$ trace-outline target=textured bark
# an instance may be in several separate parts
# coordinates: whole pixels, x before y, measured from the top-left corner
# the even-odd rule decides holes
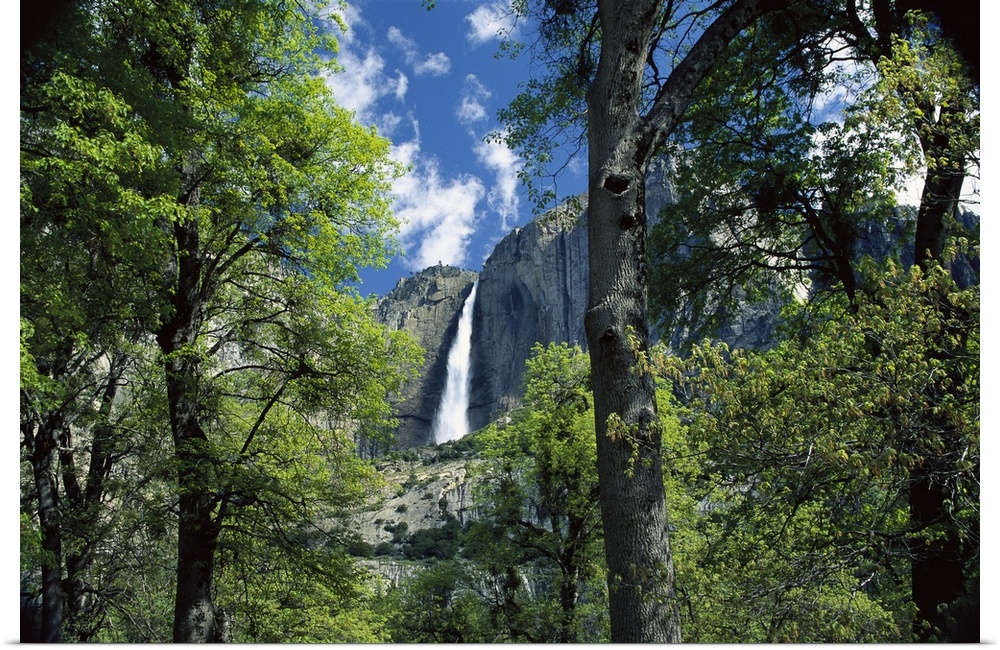
[[[179,500],[177,585],[175,599],[173,641],[180,643],[219,641],[224,631],[212,598],[214,559],[220,528],[213,512],[217,503],[214,475],[215,460],[208,451],[207,436],[200,421],[201,403],[198,357],[194,352],[203,318],[204,306],[210,292],[204,284],[204,270],[197,223],[193,220],[173,224],[173,235],[177,251],[171,274],[175,288],[172,294],[172,314],[157,333],[157,340],[164,357],[170,424],[178,467]],[[189,205],[198,199],[194,191],[181,202]]]
[[[59,431],[64,427],[57,415],[51,415],[40,422],[29,421],[22,424],[22,431],[30,446],[31,462],[38,501],[38,512],[41,536],[41,545],[46,554],[42,564],[41,630],[39,638],[32,640],[44,643],[58,643],[62,641],[62,628],[64,612],[64,597],[62,581],[62,537],[59,510],[59,497],[56,482]]]
[[[647,47],[659,2],[648,0],[641,2],[601,2],[602,48],[598,72],[588,93],[589,135],[589,221],[590,298],[585,323],[591,359],[595,406],[600,497],[608,570],[612,642],[680,642],[680,627],[674,598],[673,569],[670,551],[653,378],[649,373],[636,373],[636,341],[641,351],[648,347],[645,190],[643,181],[649,152],[640,150],[638,105]]]
[[[656,409],[654,377],[636,364],[649,345],[647,290],[645,175],[652,156],[677,125],[698,86],[729,42],[774,3],[746,0],[731,5],[707,29],[683,61],[674,69],[645,119],[640,116],[641,85],[650,40],[661,3],[656,0],[604,0],[599,3],[601,30],[601,55],[596,75],[588,91],[590,296],[585,322],[592,369],[595,406],[600,496],[608,571],[612,642],[679,642],[681,638],[668,533],[659,424]]]
[[[960,200],[961,190],[966,176],[964,155],[955,151],[947,131],[938,130],[920,139],[925,159],[939,161],[935,167],[927,171],[922,190],[915,235],[915,262],[921,265],[930,260],[946,263],[942,258],[949,225],[957,211]],[[949,116],[960,113],[965,107],[942,106],[940,121],[945,121]],[[924,107],[926,114],[934,115],[934,107]]]

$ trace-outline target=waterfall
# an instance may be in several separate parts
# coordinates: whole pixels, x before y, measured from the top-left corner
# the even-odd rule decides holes
[[[472,321],[474,304],[478,286],[478,279],[473,285],[471,291],[464,304],[461,312],[456,335],[447,359],[447,380],[441,403],[435,416],[432,430],[434,442],[439,443],[460,438],[469,433],[468,414],[470,382]]]

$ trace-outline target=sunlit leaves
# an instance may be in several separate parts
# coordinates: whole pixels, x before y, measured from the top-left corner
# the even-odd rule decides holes
[[[703,473],[695,485],[703,494],[690,528],[680,522],[676,538],[680,583],[691,602],[690,615],[707,639],[724,640],[732,617],[744,615],[748,638],[762,641],[905,640],[909,634],[908,570],[913,543],[956,527],[973,550],[978,543],[979,409],[978,350],[978,288],[959,291],[941,268],[903,270],[891,263],[880,269],[868,262],[864,270],[875,290],[854,315],[845,305],[828,304],[825,313],[803,324],[799,334],[767,352],[750,352],[707,344],[695,347],[687,361],[665,361],[665,368],[691,403],[688,444],[704,454]],[[935,480],[951,487],[945,520],[927,529],[913,529],[908,507],[909,476],[916,468],[935,467]],[[723,587],[685,563],[685,559],[739,578]],[[727,621],[711,611],[719,602]]]

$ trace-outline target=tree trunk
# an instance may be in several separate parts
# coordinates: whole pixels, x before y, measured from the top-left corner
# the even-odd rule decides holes
[[[646,0],[639,2],[601,2],[602,48],[597,74],[588,92],[590,297],[585,322],[592,370],[597,436],[598,472],[608,574],[612,642],[680,642],[678,611],[674,601],[673,568],[669,545],[660,438],[652,373],[637,367],[638,354],[648,349],[645,187],[644,180],[649,151],[640,150],[638,106],[648,43],[659,2]]]
[[[979,640],[978,617],[965,611],[956,614],[952,609],[967,593],[965,571],[968,557],[950,510],[954,477],[959,474],[956,464],[963,447],[962,437],[929,408],[927,431],[941,432],[940,446],[917,443],[918,448],[923,448],[923,463],[911,470],[908,497],[911,529],[921,531],[933,526],[945,528],[930,540],[918,540],[911,552],[911,589],[916,612],[913,631],[921,641],[938,640],[957,642],[974,642]],[[932,261],[947,266],[950,262],[944,256],[949,227],[957,211],[965,175],[965,158],[953,145],[951,132],[945,128],[936,128],[939,124],[957,121],[965,106],[942,106],[938,122],[925,132],[921,144],[925,158],[929,162],[919,206],[915,236],[915,263],[926,268]],[[938,339],[933,347],[939,357],[945,358],[964,353],[965,343],[953,340],[946,332],[932,334]],[[937,302],[946,322],[954,315],[946,299],[940,296]],[[931,404],[944,403],[947,389],[943,388],[928,396]],[[925,114],[934,115],[933,107],[925,107]]]
[[[221,526],[214,516],[218,486],[215,474],[216,460],[210,452],[207,437],[200,421],[201,403],[197,343],[206,297],[203,287],[203,270],[197,222],[192,220],[176,223],[173,227],[177,253],[172,271],[175,289],[172,294],[172,314],[157,334],[157,340],[164,357],[167,393],[171,428],[178,467],[179,508],[177,582],[175,600],[173,640],[178,643],[221,641],[225,631],[213,601],[214,557]],[[198,199],[190,195],[183,203],[190,204]]]
[[[63,425],[56,415],[50,415],[39,422],[27,422],[22,424],[23,435],[30,446],[32,469],[38,501],[38,513],[41,535],[41,546],[45,554],[41,566],[42,579],[41,634],[37,641],[44,643],[60,643],[62,639],[62,629],[64,613],[64,597],[62,579],[62,545],[58,490],[56,485],[59,431]]]
[[[949,263],[942,259],[950,221],[954,218],[960,201],[961,191],[966,175],[964,154],[956,151],[951,141],[951,135],[946,128],[940,128],[938,124],[956,121],[966,107],[949,105],[941,107],[938,123],[928,125],[929,134],[921,137],[921,148],[928,165],[919,205],[915,236],[915,263],[923,266],[928,260],[935,260],[943,264]],[[925,114],[934,115],[934,106],[923,106]]]
[[[640,117],[643,75],[651,38],[661,3],[655,0],[600,0],[601,50],[597,72],[587,94],[589,154],[589,239],[590,295],[585,322],[591,363],[595,406],[600,497],[608,572],[612,642],[679,642],[681,638],[668,533],[659,426],[653,374],[639,363],[649,346],[647,288],[645,177],[650,160],[682,118],[696,89],[731,41],[765,12],[789,5],[788,0],[737,0],[716,17],[684,58],[674,68],[645,118]]]
[[[78,482],[75,445],[71,442],[68,428],[64,433],[61,457],[66,508],[64,515],[67,521],[66,531],[74,542],[74,550],[65,554],[66,576],[64,586],[66,635],[77,642],[86,643],[96,634],[102,622],[103,607],[98,599],[93,599],[87,577],[94,563],[94,550],[106,533],[99,518],[108,496],[107,481],[114,463],[116,446],[115,436],[120,434],[112,425],[114,403],[130,358],[119,349],[108,355],[108,368],[100,398],[98,414],[92,429],[89,460],[84,487]]]
[[[917,609],[913,630],[921,641],[979,642],[978,616],[969,616],[959,599],[966,594],[964,570],[967,558],[947,507],[949,482],[936,475],[939,468],[946,475],[955,471],[953,467],[934,468],[945,463],[943,458],[927,458],[924,466],[915,469],[911,474],[909,497],[911,528],[922,530],[944,522],[946,529],[931,539],[925,540],[918,536],[911,548],[911,581],[913,602]],[[953,611],[957,603],[959,611]]]
[[[212,596],[214,559],[220,528],[213,514],[216,505],[214,468],[216,460],[208,450],[207,437],[198,418],[197,372],[191,359],[170,348],[164,350],[166,357],[167,392],[178,470],[179,509],[177,582],[174,619],[174,643],[209,642],[219,640],[221,630]]]

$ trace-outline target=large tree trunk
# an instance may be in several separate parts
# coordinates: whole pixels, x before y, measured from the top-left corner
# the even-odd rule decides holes
[[[649,151],[640,151],[638,105],[648,43],[659,2],[648,0],[641,2],[601,2],[602,47],[599,67],[587,97],[589,117],[589,220],[590,297],[585,321],[592,371],[596,419],[598,470],[608,576],[612,642],[677,642],[681,640],[677,606],[674,600],[673,566],[669,546],[659,430],[653,378],[649,371],[638,367],[638,354],[648,349],[645,187],[644,177]]]
[[[940,432],[939,445],[915,443],[923,452],[923,462],[911,471],[908,495],[911,528],[918,531],[944,524],[944,531],[930,539],[917,541],[912,552],[911,565],[912,598],[916,609],[914,632],[921,641],[935,640],[974,642],[979,640],[978,614],[961,608],[963,598],[978,601],[978,594],[967,594],[965,569],[970,557],[951,512],[955,476],[960,474],[957,465],[963,446],[963,437],[951,427],[945,418],[928,409],[926,431]],[[945,245],[960,202],[961,191],[966,174],[964,156],[953,143],[954,131],[938,126],[957,122],[966,107],[950,104],[941,108],[937,123],[922,131],[921,144],[926,161],[936,161],[928,165],[919,206],[915,236],[915,262],[923,268],[934,262],[946,266],[952,261],[945,258]],[[944,358],[965,353],[965,342],[952,337],[945,331],[936,335],[935,353]],[[942,322],[947,322],[954,314],[946,299],[941,296],[937,303],[944,312]],[[944,403],[947,389],[943,388],[928,397],[931,404]],[[934,107],[926,106],[925,115],[934,115]],[[960,382],[960,378],[951,378],[953,382]]]
[[[924,157],[928,162],[918,213],[915,236],[915,262],[922,266],[931,259],[947,265],[948,261],[942,259],[950,223],[955,217],[960,201],[961,191],[966,175],[966,160],[961,151],[957,151],[952,141],[953,133],[939,124],[957,121],[965,110],[964,106],[949,105],[941,107],[937,124],[927,124],[920,141]],[[932,106],[923,106],[926,115],[934,115],[936,109]]]
[[[659,423],[656,410],[654,377],[640,362],[649,345],[647,297],[648,274],[646,252],[645,176],[650,160],[681,119],[697,88],[731,40],[764,13],[789,4],[787,0],[737,0],[716,18],[671,73],[645,118],[640,117],[642,80],[651,38],[661,2],[654,0],[600,0],[599,6],[601,29],[601,53],[596,75],[587,93],[589,153],[589,240],[590,294],[585,324],[591,361],[595,406],[600,497],[608,571],[612,642],[679,642],[681,638],[668,533]]]
[[[38,513],[41,536],[41,546],[45,554],[41,568],[42,578],[41,633],[39,638],[32,640],[44,643],[58,643],[62,641],[62,629],[64,613],[64,597],[62,579],[62,543],[58,488],[56,482],[58,467],[58,448],[59,432],[64,426],[58,416],[50,415],[37,422],[30,420],[22,423],[22,431],[29,446],[30,458],[38,501]]]
[[[207,437],[200,420],[201,402],[198,361],[196,346],[206,299],[202,275],[203,270],[197,222],[193,220],[173,224],[177,253],[172,271],[175,289],[172,295],[172,314],[157,334],[157,340],[164,357],[167,393],[171,428],[178,467],[179,516],[178,523],[178,556],[173,638],[178,643],[223,641],[224,627],[213,601],[214,559],[220,528],[214,513],[217,502],[216,460],[210,452]],[[195,202],[194,196],[181,203]]]

